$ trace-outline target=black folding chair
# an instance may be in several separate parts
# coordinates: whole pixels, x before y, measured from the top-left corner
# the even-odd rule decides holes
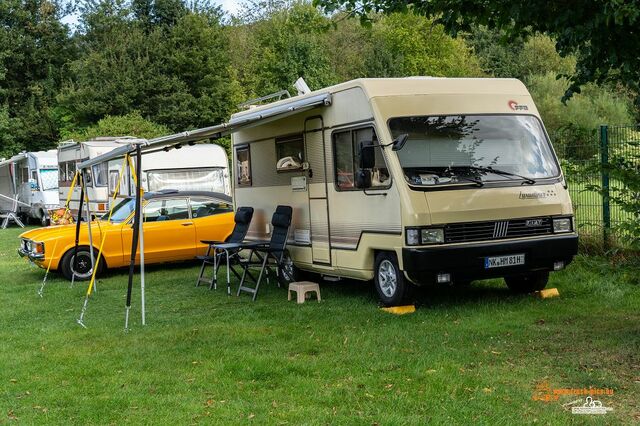
[[[231,295],[230,284],[230,272],[234,273],[240,280],[242,276],[235,270],[230,267],[230,262],[235,261],[244,239],[248,231],[254,211],[253,207],[239,207],[236,212],[234,219],[235,225],[231,235],[226,242],[222,241],[202,240],[201,242],[208,245],[206,255],[196,257],[203,261],[201,269],[196,284],[196,288],[202,282],[209,284],[209,289],[217,289],[217,275],[220,264],[225,261],[227,266],[227,293]],[[211,279],[203,278],[207,264],[213,266],[213,274]]]
[[[269,273],[274,271],[271,268],[275,266],[275,276],[280,287],[279,280],[283,270],[283,260],[286,248],[292,217],[292,208],[289,206],[278,206],[271,219],[272,229],[270,241],[261,241],[245,243],[241,245],[243,249],[249,250],[248,258],[239,260],[243,270],[237,294],[239,296],[242,291],[253,294],[252,300],[255,301],[262,278],[265,274],[268,280]],[[253,267],[259,267],[260,271],[257,280],[249,269]],[[256,287],[247,287],[248,278]]]

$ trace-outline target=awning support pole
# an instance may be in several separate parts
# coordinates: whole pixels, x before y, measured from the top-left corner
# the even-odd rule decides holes
[[[141,316],[142,326],[146,325],[145,295],[145,282],[144,237],[144,217],[141,212],[140,217],[139,225],[140,241],[140,256],[141,298]],[[138,145],[136,151],[136,169],[138,193],[138,198],[143,198],[143,190],[141,186],[142,174],[142,158],[140,145]]]
[[[93,249],[94,248],[92,234],[91,225],[92,219],[90,207],[90,201],[88,196],[88,192],[89,191],[85,190],[85,203],[87,222],[87,226],[89,241],[90,251],[89,249],[90,254],[91,266],[91,272],[93,275],[93,271],[96,267],[96,264],[94,256]],[[97,288],[94,284],[95,291],[97,291]],[[83,176],[86,176],[83,170]],[[85,181],[86,183],[86,179],[82,179]]]
[[[136,190],[135,207],[132,240],[131,251],[131,255],[129,269],[128,283],[126,300],[125,321],[125,331],[128,331],[129,312],[131,305],[131,300],[136,254],[138,247],[139,232],[141,228],[140,222],[141,216],[141,201],[140,197],[141,191],[141,179],[137,179],[136,186]],[[140,145],[136,145],[137,164],[141,164],[141,152]],[[139,175],[140,166],[135,174]]]
[[[78,179],[80,184],[80,195],[79,204],[76,223],[76,227],[75,240],[73,264],[72,277],[70,287],[74,287],[75,277],[75,272],[77,269],[77,254],[78,250],[80,229],[81,225],[82,211],[84,199],[85,184],[82,175],[78,175]],[[75,173],[79,173],[78,171]]]

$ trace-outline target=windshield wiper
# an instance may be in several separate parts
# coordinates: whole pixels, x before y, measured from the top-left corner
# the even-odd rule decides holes
[[[527,184],[534,184],[537,182],[532,178],[528,177],[514,173],[498,169],[495,169],[489,166],[485,167],[481,166],[475,166],[469,165],[471,166],[462,166],[467,167],[472,170],[477,170],[477,171],[493,173],[499,175],[517,177],[524,180]]]
[[[461,180],[474,183],[475,184],[480,187],[483,186],[484,186],[484,182],[478,179],[471,178],[457,175],[458,174],[451,174],[450,177],[454,178],[457,180]]]

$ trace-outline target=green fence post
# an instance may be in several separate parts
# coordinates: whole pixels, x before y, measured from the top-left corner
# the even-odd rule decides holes
[[[610,197],[609,160],[609,134],[607,125],[601,125],[600,130],[601,167],[602,202],[603,239],[604,245],[607,249],[609,240],[609,234],[611,226]]]

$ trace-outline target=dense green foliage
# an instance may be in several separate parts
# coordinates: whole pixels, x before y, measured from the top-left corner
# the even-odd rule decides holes
[[[67,140],[83,141],[98,137],[107,135],[114,136],[133,136],[147,139],[169,134],[170,130],[165,126],[157,124],[143,118],[137,110],[129,114],[118,116],[107,116],[101,119],[95,124],[81,130],[73,132],[66,132],[62,134],[62,139]]]
[[[580,91],[582,86],[589,82],[601,83],[611,79],[622,82],[637,92],[640,88],[640,35],[638,31],[640,23],[640,1],[598,0],[559,2],[550,2],[543,0],[517,2],[507,0],[404,0],[314,0],[330,11],[344,7],[367,22],[371,19],[371,14],[378,12],[391,13],[411,11],[424,16],[433,17],[453,35],[471,30],[474,26],[481,25],[505,31],[505,37],[512,40],[538,32],[543,32],[555,38],[557,50],[564,56],[577,53],[577,66],[570,76],[565,99]]]
[[[77,56],[75,46],[70,40],[68,30],[59,20],[63,10],[57,0],[2,0],[0,4],[0,156],[8,156],[26,147],[35,150],[51,146],[59,137],[55,108],[56,104],[55,97],[59,92],[66,78],[66,65]]]

